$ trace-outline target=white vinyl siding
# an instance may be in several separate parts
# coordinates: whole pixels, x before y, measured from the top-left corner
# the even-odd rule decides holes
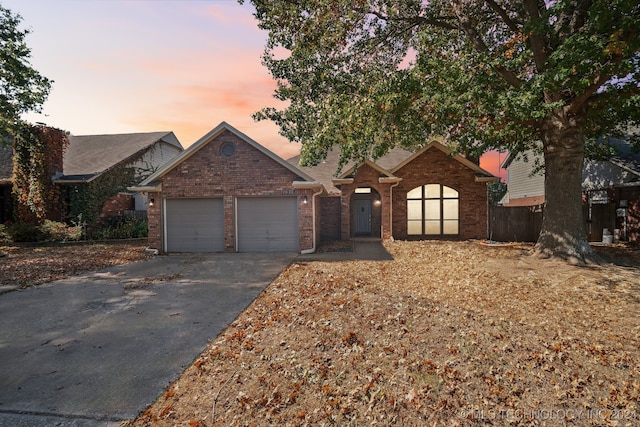
[[[544,196],[544,176],[543,172],[539,172],[534,175],[531,174],[535,167],[535,156],[532,150],[527,153],[528,162],[525,162],[522,156],[518,156],[508,167],[508,195],[510,200],[528,197]]]

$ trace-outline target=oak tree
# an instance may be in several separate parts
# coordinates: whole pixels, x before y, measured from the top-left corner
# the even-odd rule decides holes
[[[33,111],[39,112],[42,105],[46,100],[49,94],[52,82],[32,67],[30,63],[31,51],[24,40],[31,30],[18,28],[23,18],[19,15],[15,14],[0,5],[0,134],[5,135],[18,133],[21,120],[20,117],[23,113]]]
[[[275,120],[286,138],[302,143],[301,161],[311,164],[320,161],[331,147],[340,145],[343,162],[381,156],[393,147],[418,148],[436,135],[444,137],[459,152],[476,157],[491,149],[506,149],[515,154],[541,144],[544,155],[546,206],[542,229],[536,247],[538,254],[586,261],[593,253],[585,234],[582,212],[581,181],[583,160],[593,140],[604,135],[623,137],[640,122],[640,54],[640,6],[636,0],[303,0],[252,0],[260,28],[269,31],[263,61],[279,84],[274,97],[287,103],[283,109],[265,108],[255,118]]]

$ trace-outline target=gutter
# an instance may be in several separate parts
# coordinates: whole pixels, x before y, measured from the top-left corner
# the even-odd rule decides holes
[[[150,184],[146,185],[135,186],[127,187],[127,190],[134,192],[138,192],[142,193],[149,192],[158,192],[162,191],[162,183],[160,182],[155,182]]]
[[[394,177],[383,177],[379,178],[379,183],[391,183],[390,188],[389,186],[390,192],[389,196],[390,198],[389,209],[390,221],[389,225],[390,229],[390,238],[393,242],[393,188],[398,186],[402,178]]]
[[[316,224],[316,197],[324,191],[324,187],[320,183],[316,182],[294,182],[292,187],[299,189],[313,189],[317,188],[318,190],[312,194],[312,202],[311,206],[312,210],[312,247],[309,249],[305,249],[300,252],[303,255],[315,253],[317,244],[317,240],[316,233],[317,235]]]

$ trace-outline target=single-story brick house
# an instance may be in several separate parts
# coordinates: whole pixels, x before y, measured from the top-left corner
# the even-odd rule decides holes
[[[415,153],[396,148],[375,162],[367,161],[356,169],[348,164],[344,173],[335,178],[338,153],[331,152],[326,161],[314,167],[299,167],[297,157],[286,161],[228,124],[223,122],[131,190],[148,193],[149,246],[167,252],[247,252],[266,251],[313,252],[320,242],[328,240],[347,240],[356,236],[408,239],[435,238],[487,238],[487,183],[499,179],[459,155],[455,155],[443,145],[434,141]]]

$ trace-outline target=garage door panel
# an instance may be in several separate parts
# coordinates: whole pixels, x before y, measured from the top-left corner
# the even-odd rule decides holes
[[[172,252],[219,252],[224,250],[224,237],[223,204],[222,199],[167,199],[166,204],[166,239],[167,251]]]
[[[298,226],[297,197],[275,197],[273,198],[239,198],[237,203],[238,231],[238,251],[245,252],[297,252],[299,247]]]

